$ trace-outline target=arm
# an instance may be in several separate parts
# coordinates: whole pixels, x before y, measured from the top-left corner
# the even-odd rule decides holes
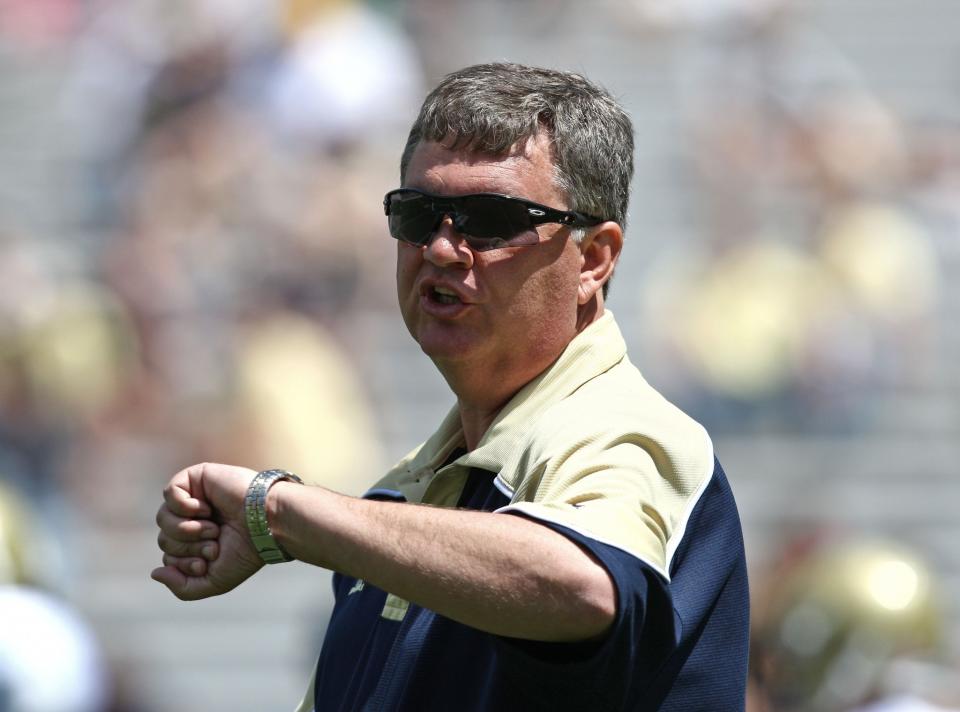
[[[469,626],[495,634],[545,641],[584,640],[601,635],[614,620],[616,602],[614,585],[605,569],[574,542],[547,527],[518,516],[349,498],[321,488],[282,482],[273,486],[267,499],[268,517],[275,538],[297,559],[359,578]],[[199,466],[200,476],[186,477],[187,486],[167,487],[171,494],[158,517],[166,566],[153,575],[183,598],[201,597],[226,592],[257,570],[256,553],[247,537],[244,549],[232,541],[229,551],[221,540],[219,556],[207,564],[207,572],[198,578],[190,567],[204,563],[197,556],[203,541],[181,533],[192,515],[178,503],[192,498],[207,502],[221,521],[220,534],[244,532],[242,498],[253,471],[215,465]]]
[[[496,634],[540,640],[576,640],[599,636],[614,619],[615,589],[605,569],[576,544],[547,527],[518,516],[348,498],[323,489],[278,483],[268,497],[268,513],[276,538],[295,558],[369,581],[383,589],[470,626]]]

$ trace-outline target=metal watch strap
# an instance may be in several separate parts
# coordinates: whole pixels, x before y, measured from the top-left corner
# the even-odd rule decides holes
[[[259,472],[249,485],[245,498],[245,514],[249,533],[260,556],[268,564],[273,564],[286,562],[294,560],[274,538],[270,530],[266,513],[266,496],[271,486],[277,482],[286,480],[303,484],[302,480],[294,474],[281,469],[271,469]]]

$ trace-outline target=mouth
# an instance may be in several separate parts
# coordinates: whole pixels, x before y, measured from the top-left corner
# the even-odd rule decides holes
[[[430,301],[440,304],[448,305],[455,304],[460,304],[463,302],[456,293],[451,290],[441,287],[435,286],[427,289],[427,296]]]

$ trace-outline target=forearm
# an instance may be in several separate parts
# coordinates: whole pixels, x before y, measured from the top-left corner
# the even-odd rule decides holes
[[[549,528],[517,516],[350,498],[319,488],[280,483],[272,488],[268,501],[268,516],[276,539],[297,559],[359,578],[459,622],[491,633],[537,640],[584,640],[601,634],[612,621],[615,609],[615,590],[607,571],[577,544]]]

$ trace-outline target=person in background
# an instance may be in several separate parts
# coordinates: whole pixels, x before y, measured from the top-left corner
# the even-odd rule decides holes
[[[768,583],[757,587],[760,593],[753,629],[751,651],[753,657],[750,712],[947,712],[960,709],[960,686],[954,654],[948,643],[942,585],[934,569],[907,545],[874,537],[821,535],[809,543],[802,538],[786,547],[780,561],[767,573]]]
[[[112,680],[104,653],[89,623],[63,596],[43,585],[50,558],[46,525],[32,504],[0,474],[0,608],[3,612],[3,623],[0,627],[0,709],[4,712],[101,712],[118,709],[112,705],[111,694]]]

